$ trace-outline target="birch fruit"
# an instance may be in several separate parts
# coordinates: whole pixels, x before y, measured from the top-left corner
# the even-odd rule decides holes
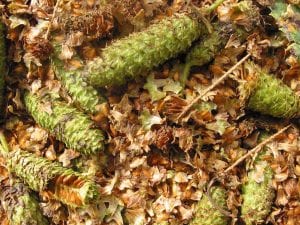
[[[11,150],[9,148],[3,133],[0,132],[1,152],[5,157],[7,166],[10,172],[14,174],[30,188],[35,191],[44,193],[51,198],[56,199],[72,207],[81,207],[92,203],[99,197],[98,189],[94,182],[81,174],[67,168],[62,167],[60,163],[51,161],[47,159],[25,151],[18,148]]]
[[[300,113],[300,98],[291,88],[286,85],[280,80],[273,75],[267,73],[253,63],[249,62],[246,67],[251,78],[246,81],[239,87],[240,93],[243,99],[246,99],[246,104],[248,109],[267,115],[280,118],[292,118],[299,117]]]
[[[103,49],[101,56],[96,58],[87,64],[85,74],[91,85],[98,87],[121,85],[128,81],[146,73],[155,67],[174,57],[188,49],[191,46],[192,42],[199,38],[202,34],[206,33],[206,27],[197,16],[191,13],[181,13],[162,20],[152,25],[143,31],[134,33],[125,38],[116,41],[110,45]]]
[[[198,203],[196,207],[196,212],[194,218],[191,222],[190,225],[227,225],[228,223],[228,218],[224,215],[217,209],[213,206],[209,199],[205,194],[203,197]],[[226,208],[227,207],[226,202],[227,197],[226,192],[223,188],[219,187],[213,187],[211,191],[211,195],[212,199],[218,206],[222,208]]]
[[[95,88],[88,84],[86,80],[82,75],[82,70],[78,69],[74,70],[69,70],[65,68],[64,62],[59,59],[60,50],[61,48],[56,46],[55,50],[55,54],[53,56],[51,60],[53,69],[57,78],[59,79],[64,87],[70,95],[75,104],[77,105],[86,112],[94,115],[100,112],[104,103],[107,101],[101,96]]]
[[[254,168],[249,172],[247,178],[249,179],[242,185],[242,194],[243,202],[241,206],[241,216],[246,224],[247,225],[256,225],[264,223],[267,216],[270,214],[272,205],[275,197],[275,190],[272,185],[273,172],[268,162],[262,159],[267,155],[267,150],[265,146],[257,157],[257,158],[254,162]],[[267,133],[262,133],[259,138],[261,142],[269,136]],[[257,170],[261,170],[259,172],[260,175],[262,170],[262,175],[259,176],[260,181],[257,181]]]
[[[11,225],[23,225],[27,224],[34,225],[47,225],[49,224],[47,220],[43,215],[39,206],[38,202],[28,188],[23,184],[19,182],[14,182],[14,184],[3,187],[1,191],[1,202],[2,206],[6,212],[8,220]]]
[[[24,100],[27,111],[31,114],[35,121],[42,127],[48,130],[52,134],[59,140],[65,143],[67,147],[78,151],[83,154],[92,154],[104,149],[104,133],[99,129],[95,128],[93,123],[88,116],[83,113],[79,111],[75,108],[60,100],[52,98],[48,96],[40,97],[34,94],[27,92],[25,95]],[[45,110],[49,105],[51,108],[51,112]]]

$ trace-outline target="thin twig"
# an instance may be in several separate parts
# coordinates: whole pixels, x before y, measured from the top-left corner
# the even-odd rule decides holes
[[[51,19],[47,28],[46,34],[45,35],[45,39],[48,39],[49,37],[50,32],[52,27],[53,22],[55,18],[57,10],[60,4],[60,2],[63,0],[57,0],[56,4],[55,4],[51,18]]]
[[[184,7],[183,6],[183,10],[185,10],[190,7],[190,5],[194,6],[192,7],[198,9],[197,11],[201,12],[201,14],[205,15],[209,15],[211,13],[221,5],[225,0],[217,0],[214,2],[209,6],[199,9],[195,6],[193,5],[191,0],[187,0],[187,1]]]
[[[214,208],[218,210],[219,212],[228,217],[233,217],[233,215],[228,211],[219,206],[211,196],[211,188],[212,188],[214,183],[218,180],[217,178],[213,178],[208,185],[207,190],[207,192],[205,194],[210,202]]]
[[[250,57],[250,54],[248,54],[244,57],[232,67],[222,76],[215,82],[206,89],[188,105],[187,105],[179,115],[176,120],[179,121],[193,106],[195,104],[204,96],[210,91],[216,87],[218,85],[225,79],[239,66],[246,60]]]
[[[237,160],[230,166],[224,171],[222,173],[223,175],[227,173],[243,161],[250,156],[255,153],[257,153],[261,150],[264,145],[271,141],[275,138],[280,134],[282,133],[292,126],[291,124],[283,128],[273,135],[263,141],[251,150],[246,154]]]
[[[187,0],[187,1],[183,9],[184,10],[185,10],[189,7],[192,2],[191,0]]]

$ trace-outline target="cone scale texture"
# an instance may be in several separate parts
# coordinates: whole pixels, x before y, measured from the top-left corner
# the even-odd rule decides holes
[[[298,117],[300,112],[300,101],[299,96],[296,95],[291,88],[286,85],[280,80],[272,76],[260,71],[257,75],[254,87],[251,92],[248,101],[247,107],[252,110],[266,115],[270,115],[274,117],[283,118],[289,118]]]
[[[202,34],[206,32],[206,27],[196,19],[196,16],[182,13],[183,14],[177,14],[169,18],[162,19],[161,21],[152,25],[143,31],[134,33],[125,38],[118,40],[107,47],[103,49],[101,56],[88,63],[85,73],[91,85],[99,87],[118,85],[122,85],[128,81],[146,73],[155,67],[176,56],[190,47],[193,41],[199,38]]]
[[[6,211],[9,222],[13,225],[23,225],[27,224],[34,225],[45,225],[49,224],[47,220],[43,215],[39,206],[38,202],[33,195],[24,184],[18,182],[12,185],[6,186],[1,190],[1,203],[5,211]]]
[[[55,56],[52,59],[52,67],[54,70],[56,76],[61,82],[64,87],[70,95],[75,104],[82,108],[86,113],[96,114],[101,109],[100,105],[107,101],[103,97],[99,95],[98,91],[93,87],[87,83],[86,79],[82,75],[82,70],[68,70],[64,68],[64,63]]]
[[[27,110],[32,116],[37,123],[42,127],[46,129],[52,134],[59,140],[65,143],[67,147],[78,151],[84,154],[92,154],[104,149],[104,135],[102,131],[98,129],[94,128],[93,129],[94,125],[87,115],[79,111],[75,108],[59,100],[49,98],[45,97],[39,97],[36,95],[27,92],[24,97],[25,105]],[[46,111],[44,107],[51,106],[51,112]]]
[[[221,213],[218,209],[214,208],[212,204],[206,195],[204,195],[202,199],[198,202],[196,209],[196,212],[194,218],[190,224],[191,225],[227,225],[228,223],[228,218]],[[226,202],[227,197],[226,192],[223,188],[219,187],[213,187],[211,191],[211,196],[213,200],[218,206],[222,208],[226,208],[227,207]]]
[[[266,218],[271,211],[271,209],[275,195],[274,190],[271,185],[272,177],[273,173],[270,167],[268,165],[264,170],[263,178],[264,178],[263,182],[259,183],[254,180],[254,171],[251,171],[248,175],[248,179],[247,183],[243,185],[242,190],[242,194],[243,202],[241,207],[241,211],[242,217],[246,224],[247,225],[252,225],[263,224]]]
[[[7,158],[7,164],[11,172],[13,173],[29,186],[29,188],[37,192],[42,191],[48,192],[50,196],[62,202],[71,206],[82,206],[90,203],[98,197],[98,193],[97,188],[94,183],[75,171],[62,167],[58,162],[54,162],[25,151],[15,150],[8,153]]]

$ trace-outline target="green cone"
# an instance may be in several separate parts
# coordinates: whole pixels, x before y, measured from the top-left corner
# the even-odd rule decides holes
[[[188,78],[190,71],[193,66],[201,66],[211,61],[215,56],[225,45],[229,38],[228,34],[230,34],[230,26],[221,26],[218,22],[213,25],[214,29],[213,32],[209,34],[203,39],[195,44],[188,53],[186,57],[186,63],[185,65],[183,74],[180,79],[182,84],[186,84],[185,83]]]
[[[243,202],[241,208],[242,217],[246,224],[247,225],[255,225],[264,223],[266,218],[271,211],[271,206],[272,206],[275,195],[274,189],[272,188],[271,184],[273,173],[269,165],[264,168],[263,181],[264,182],[258,183],[254,180],[254,175],[255,171],[253,170],[248,173],[248,181],[243,185],[242,190],[242,194]]]
[[[225,45],[228,40],[229,37],[223,37],[231,31],[230,26],[226,26],[226,24],[224,28],[221,24],[217,23],[213,25],[214,29],[213,32],[208,35],[202,40],[195,45],[189,52],[186,57],[186,62],[192,65],[203,65],[211,61],[214,57]]]
[[[150,26],[144,31],[131,34],[129,37],[118,40],[109,46],[103,49],[101,56],[91,61],[86,67],[86,75],[91,84],[91,85],[101,87],[106,86],[119,85],[123,84],[129,80],[135,78],[140,75],[146,74],[150,70],[189,48],[193,42],[206,32],[206,28],[204,24],[198,21],[195,15],[181,13],[183,14],[177,14],[169,18],[162,19],[161,21]]]
[[[96,185],[80,174],[70,169],[65,168],[60,165],[60,163],[51,161],[28,152],[19,150],[9,151],[7,158],[7,163],[10,170],[12,172],[29,186],[29,188],[35,191],[45,191],[58,200],[66,204],[73,206],[82,206],[90,203],[98,197],[98,193]]]
[[[300,102],[299,96],[296,95],[291,88],[286,85],[280,80],[271,75],[269,75],[261,71],[259,71],[253,86],[249,96],[247,107],[252,110],[267,115],[269,115],[280,118],[289,118],[298,117],[300,112]]]
[[[228,223],[228,218],[215,208],[213,206],[206,195],[204,195],[202,199],[199,202],[196,209],[196,213],[193,220],[191,221],[190,225],[227,225]],[[226,208],[227,206],[226,201],[227,197],[226,192],[223,188],[219,187],[213,187],[211,191],[211,196],[213,200],[218,206],[222,208]]]
[[[5,82],[4,78],[6,69],[6,54],[5,41],[4,26],[5,25],[0,22],[0,105],[1,109],[2,109],[3,99],[4,88]],[[1,111],[0,109],[0,114],[2,114],[2,110]]]
[[[48,97],[39,97],[31,93],[27,92],[24,97],[25,105],[28,111],[39,125],[47,130],[54,135],[59,140],[65,143],[68,148],[72,148],[84,154],[92,154],[104,148],[104,135],[102,131],[93,127],[94,125],[87,115],[79,111],[75,108],[66,104],[62,101]],[[44,107],[51,107],[51,112],[47,112]]]
[[[24,184],[20,183],[16,183],[10,186],[5,186],[1,191],[1,203],[3,207],[6,212],[10,225],[45,225],[49,224],[47,220],[43,215],[39,206],[38,202],[32,194]]]
[[[242,26],[234,24],[218,22],[214,22],[216,23],[212,24],[213,31],[207,35],[193,46],[190,50],[186,56],[186,62],[183,73],[181,77],[181,83],[184,85],[189,75],[190,71],[193,66],[201,66],[206,64],[213,60],[218,53],[224,48],[229,39],[231,35],[235,34],[238,38],[240,42],[244,42],[251,31],[255,28],[256,24],[252,24],[247,27]],[[234,4],[233,8],[238,11],[242,11],[247,16],[250,21],[255,21],[259,19],[259,15],[258,8],[254,6],[252,2],[248,0],[244,0]]]
[[[186,57],[186,63],[190,66],[201,66],[211,61],[221,50],[225,45],[229,39],[232,34],[237,34],[240,41],[244,41],[246,38],[248,33],[244,30],[234,25],[230,24],[226,24],[219,22],[213,23],[213,31],[200,41],[195,44],[188,53]]]
[[[56,76],[61,82],[64,87],[73,99],[74,103],[88,113],[97,114],[101,109],[101,104],[105,103],[106,101],[98,92],[95,88],[88,84],[86,80],[82,75],[82,70],[69,70],[65,69],[64,64],[58,57],[59,52],[60,48],[56,47],[56,51],[54,56],[52,58],[52,67],[54,71]]]

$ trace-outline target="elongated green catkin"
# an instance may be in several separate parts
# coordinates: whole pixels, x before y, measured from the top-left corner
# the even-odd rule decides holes
[[[75,171],[63,167],[57,162],[53,162],[42,157],[40,157],[28,152],[20,150],[12,150],[7,155],[7,164],[9,169],[13,173],[28,185],[31,190],[38,191],[43,191],[48,192],[56,199],[66,204],[73,206],[81,206],[92,203],[98,196],[98,191],[96,186],[94,183]]]
[[[105,103],[106,101],[98,92],[94,87],[88,84],[86,80],[82,75],[82,70],[69,70],[65,69],[64,63],[58,58],[59,50],[61,48],[56,48],[55,54],[52,58],[52,67],[54,71],[56,76],[62,83],[62,84],[73,99],[74,103],[84,110],[85,112],[93,114],[97,114],[101,109],[101,104]]]
[[[13,185],[9,185],[2,188],[1,193],[1,203],[3,207],[6,212],[9,222],[12,225],[45,225],[49,224],[47,220],[43,215],[39,206],[38,202],[33,195],[28,189],[25,185],[19,182],[15,182]]]
[[[219,23],[215,23],[213,26],[214,28],[213,32],[207,35],[200,41],[194,45],[188,53],[186,57],[186,61],[184,69],[183,74],[180,78],[182,84],[186,84],[185,83],[189,75],[190,71],[193,66],[201,66],[211,61],[220,50],[224,47],[228,40],[230,32],[229,26],[225,26],[225,30]]]
[[[271,75],[269,75],[263,72],[258,70],[254,83],[254,87],[250,92],[247,107],[252,110],[267,115],[269,115],[280,118],[289,118],[298,117],[300,114],[300,98],[295,94],[291,88],[286,85],[280,80]]]
[[[86,68],[86,75],[91,84],[91,85],[101,87],[105,86],[120,85],[143,74],[189,48],[193,42],[206,32],[206,28],[204,24],[199,21],[195,15],[185,13],[173,15],[172,17],[163,19],[159,22],[152,25],[145,30],[141,32],[134,33],[125,38],[118,40],[107,47],[103,49],[101,56],[89,62]]]
[[[13,173],[22,181],[27,184],[29,188],[35,191],[41,191],[51,197],[71,206],[77,207],[78,206],[84,206],[91,203],[98,198],[98,189],[94,182],[93,182],[81,174],[70,169],[62,167],[60,163],[51,161],[45,158],[41,157],[29,152],[23,151],[17,148],[11,151],[5,138],[4,133],[0,132],[0,152],[5,158],[9,172]]]
[[[188,53],[185,60],[186,61],[184,69],[183,74],[180,79],[182,84],[184,85],[189,75],[190,71],[193,66],[201,66],[206,64],[213,60],[216,55],[224,48],[229,39],[231,35],[235,34],[239,40],[241,42],[245,41],[250,31],[254,29],[257,24],[252,21],[258,21],[259,17],[258,9],[253,5],[252,1],[247,0],[243,0],[238,3],[237,2],[235,6],[237,11],[242,10],[247,17],[249,21],[249,27],[246,27],[233,24],[218,22],[212,23],[213,31],[208,34],[202,39],[193,46]]]
[[[227,225],[228,223],[228,218],[224,215],[217,209],[213,206],[209,199],[205,194],[202,199],[198,202],[195,215],[193,220],[191,221],[190,225]],[[227,207],[226,201],[227,197],[226,192],[223,188],[219,187],[213,187],[211,191],[211,195],[212,199],[219,207],[223,209]]]
[[[243,202],[241,208],[241,216],[246,224],[247,225],[253,225],[264,224],[266,217],[270,214],[273,201],[275,197],[275,192],[273,187],[271,183],[273,175],[273,172],[269,165],[264,161],[260,160],[255,163],[255,165],[263,164],[261,165],[265,167],[262,167],[259,169],[263,169],[263,181],[259,183],[255,180],[255,176],[256,170],[251,170],[248,174],[248,180],[242,187],[242,194]]]
[[[4,79],[6,68],[6,56],[5,39],[4,30],[4,26],[0,21],[0,108],[2,109],[3,102],[4,86]],[[0,110],[0,114],[2,114],[2,110]]]
[[[232,28],[228,25],[226,25],[222,26],[221,23],[215,23],[213,26],[214,29],[212,33],[208,34],[205,38],[196,44],[188,53],[186,57],[186,62],[192,65],[196,65],[200,66],[205,64],[212,60],[217,53],[223,48],[228,40],[229,36],[228,34],[232,33]]]
[[[224,24],[220,22],[213,23],[213,31],[209,34],[203,39],[194,45],[188,53],[186,57],[186,63],[190,66],[201,66],[211,61],[217,54],[223,48],[224,48],[229,38],[232,34],[236,34],[240,41],[244,41],[247,36],[247,32],[241,28],[237,26],[229,24]]]
[[[37,95],[27,92],[24,97],[25,105],[27,110],[32,116],[38,124],[42,127],[46,129],[51,133],[59,140],[65,143],[68,148],[72,148],[84,154],[91,154],[104,149],[104,135],[102,131],[98,129],[94,128],[93,129],[94,125],[87,115],[79,111],[75,108],[66,104],[65,102],[52,98],[48,96],[44,97],[38,97]],[[51,106],[51,112],[45,110],[45,107],[48,107]]]

